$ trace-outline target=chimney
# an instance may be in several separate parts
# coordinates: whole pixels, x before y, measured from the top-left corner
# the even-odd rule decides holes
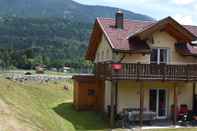
[[[118,29],[123,29],[124,27],[124,16],[123,12],[119,9],[116,13],[115,18],[115,27]]]

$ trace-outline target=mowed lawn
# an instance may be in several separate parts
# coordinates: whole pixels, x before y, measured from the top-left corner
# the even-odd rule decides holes
[[[73,92],[72,85],[72,80],[66,80],[62,82],[51,82],[47,83],[33,82],[28,82],[22,83],[4,79],[5,78],[0,78],[0,100],[6,103],[7,107],[10,111],[9,113],[3,113],[6,120],[5,114],[6,114],[10,121],[12,125],[22,124],[23,125],[32,131],[65,131],[86,130],[97,131],[101,130],[102,131],[107,130],[107,125],[102,114],[97,113],[93,112],[78,112],[74,110],[72,103]],[[69,91],[64,90],[64,86],[65,84],[70,87]],[[10,120],[13,119],[13,115],[17,119],[17,124],[13,124],[16,120]],[[0,121],[0,131],[1,129],[1,124],[5,124]],[[0,110],[0,119],[2,114],[1,109]],[[8,131],[13,131],[10,127]],[[0,104],[0,108],[2,109],[1,104]],[[9,115],[12,115],[11,119]]]
[[[158,129],[146,130],[143,131],[197,131],[197,128],[183,128],[179,129],[181,128],[178,128],[174,129]]]

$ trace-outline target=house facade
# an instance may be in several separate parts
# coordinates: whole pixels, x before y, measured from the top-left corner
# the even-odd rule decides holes
[[[197,26],[182,25],[170,17],[165,18],[159,21],[141,21],[124,19],[124,15],[121,11],[117,11],[115,19],[107,18],[97,18],[95,23],[86,55],[86,59],[94,62],[96,67],[96,75],[98,79],[102,79],[104,82],[104,111],[107,112],[109,106],[111,107],[115,106],[116,109],[111,108],[111,122],[114,118],[114,112],[119,113],[123,111],[126,108],[140,109],[140,120],[142,125],[143,119],[143,113],[146,112],[151,111],[156,113],[156,119],[169,119],[173,117],[176,123],[176,115],[173,116],[172,111],[172,107],[174,104],[177,108],[181,105],[187,105],[188,109],[192,111],[196,110],[196,99],[197,90],[195,89],[197,77],[197,46],[195,41],[197,40]],[[174,108],[176,112],[178,109]]]

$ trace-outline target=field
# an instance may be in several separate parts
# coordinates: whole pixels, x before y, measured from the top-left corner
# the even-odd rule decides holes
[[[107,126],[104,121],[102,115],[97,113],[91,112],[78,112],[73,109],[72,102],[72,80],[66,80],[62,82],[52,82],[46,83],[32,82],[28,82],[22,83],[4,79],[5,78],[0,78],[0,131],[64,131],[87,130],[105,130]],[[63,88],[65,84],[70,87],[68,91]]]
[[[75,111],[72,104],[73,90],[72,84],[73,86],[72,80],[68,80],[57,82],[52,81],[47,83],[33,82],[23,82],[23,83],[10,80],[0,77],[0,131],[102,131],[109,130],[107,123],[102,114],[97,113],[93,112],[79,112]],[[147,131],[196,131],[197,129],[156,129],[154,130],[144,130]],[[64,85],[67,85],[69,88],[69,90],[64,90]],[[128,131],[128,129],[124,130],[120,129],[120,130],[117,129],[113,131]]]

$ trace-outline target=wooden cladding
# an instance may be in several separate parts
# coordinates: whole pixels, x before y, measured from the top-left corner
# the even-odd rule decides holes
[[[98,63],[96,66],[96,76],[102,79],[111,80],[152,80],[171,81],[196,81],[197,79],[197,64],[178,65],[164,64],[150,64],[130,63],[126,63],[122,64],[122,69],[117,71],[113,70],[112,67],[112,63]]]
[[[86,110],[103,111],[104,109],[104,85],[103,81],[95,78],[95,76],[91,75],[75,75],[74,77],[73,75],[74,83],[74,105],[77,110]]]

